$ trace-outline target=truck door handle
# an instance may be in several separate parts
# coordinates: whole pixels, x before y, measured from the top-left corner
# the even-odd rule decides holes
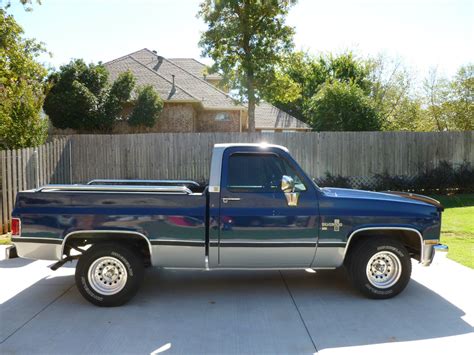
[[[240,198],[234,198],[228,197],[224,197],[223,199],[222,197],[222,201],[225,203],[228,203],[230,201],[239,201],[242,199]]]

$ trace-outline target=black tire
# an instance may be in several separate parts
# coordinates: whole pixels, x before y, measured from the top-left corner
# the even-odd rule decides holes
[[[143,260],[137,252],[124,246],[113,244],[96,244],[91,247],[80,257],[76,267],[75,278],[76,285],[83,297],[90,302],[98,306],[109,307],[119,306],[125,304],[136,294],[143,279],[144,273],[144,265]]]
[[[376,299],[387,299],[395,296],[404,290],[410,280],[412,267],[410,257],[406,249],[401,243],[396,240],[374,236],[356,245],[350,252],[346,264],[350,278],[354,286],[364,295],[369,298]]]

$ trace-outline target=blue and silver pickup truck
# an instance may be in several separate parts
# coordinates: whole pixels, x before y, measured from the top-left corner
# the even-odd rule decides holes
[[[442,207],[438,201],[424,196],[394,192],[380,193],[338,188],[320,188],[303,171],[285,147],[266,144],[218,144],[213,147],[209,184],[204,186],[193,181],[177,180],[95,180],[83,185],[51,185],[18,193],[12,221],[13,241],[20,257],[35,259],[58,260],[51,268],[55,270],[67,261],[78,259],[75,278],[78,289],[87,300],[99,306],[118,306],[130,300],[139,288],[146,267],[216,270],[223,269],[334,269],[344,265],[355,287],[370,298],[381,299],[393,297],[405,288],[411,276],[411,257],[427,267],[433,261],[434,247],[439,243]]]

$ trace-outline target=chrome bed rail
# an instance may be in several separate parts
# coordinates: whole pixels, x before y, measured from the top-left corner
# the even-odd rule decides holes
[[[35,192],[48,192],[69,191],[80,192],[84,191],[93,192],[142,192],[163,193],[186,194],[190,195],[193,192],[185,186],[146,186],[124,185],[70,185],[52,184],[43,186],[35,190]]]
[[[98,185],[119,184],[132,184],[130,185],[141,184],[145,185],[149,184],[158,185],[162,184],[167,185],[177,185],[181,184],[186,185],[192,185],[197,187],[201,186],[197,182],[189,180],[156,180],[134,179],[94,179],[87,182],[87,185],[95,185],[100,184]]]

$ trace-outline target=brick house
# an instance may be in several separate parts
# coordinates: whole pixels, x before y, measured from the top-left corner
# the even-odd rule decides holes
[[[167,59],[146,48],[132,53],[103,64],[109,73],[109,80],[114,81],[119,74],[128,70],[135,76],[137,85],[152,85],[164,101],[164,107],[156,126],[146,130],[150,132],[240,132],[248,130],[248,121],[247,108],[235,102],[228,94],[217,87],[221,77],[215,74],[205,75],[206,66],[193,58],[179,58]],[[266,102],[261,102],[256,108],[255,118],[257,131],[274,132],[288,132],[307,131],[312,130],[309,126],[292,116]],[[130,129],[124,125],[119,125],[115,131],[123,133]]]

